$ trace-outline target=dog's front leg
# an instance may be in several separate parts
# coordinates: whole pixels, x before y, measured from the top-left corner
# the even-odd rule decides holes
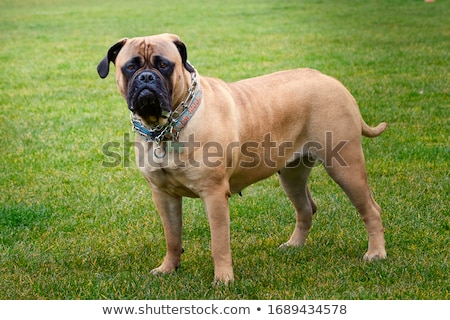
[[[161,191],[156,188],[152,188],[152,192],[153,200],[159,212],[163,225],[166,242],[166,255],[161,265],[157,268],[151,271],[152,274],[169,273],[175,271],[180,265],[181,255],[183,251],[182,246],[182,198],[169,195]]]
[[[228,199],[230,195],[228,189],[225,191],[221,189],[213,191],[210,190],[206,193],[202,195],[210,227],[211,235],[211,247],[214,264],[214,276],[216,282],[227,284],[234,279],[233,273],[230,240],[230,219]]]

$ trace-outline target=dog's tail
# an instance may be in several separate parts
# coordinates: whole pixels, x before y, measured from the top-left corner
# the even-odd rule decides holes
[[[385,122],[380,123],[380,124],[375,127],[372,127],[368,126],[362,119],[362,135],[364,135],[366,137],[376,137],[383,133],[387,127],[387,123]]]

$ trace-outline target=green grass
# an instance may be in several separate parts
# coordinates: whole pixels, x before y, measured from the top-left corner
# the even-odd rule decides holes
[[[266,1],[166,1],[155,3],[146,0],[108,1],[82,0],[68,4],[54,0],[4,1],[0,2],[0,140],[0,299],[449,299],[449,277],[450,204],[449,99],[450,32],[448,27],[450,4],[444,0],[429,4],[420,0]],[[149,188],[131,159],[131,167],[102,168],[102,145],[110,141],[123,142],[123,136],[131,131],[125,103],[116,90],[113,76],[101,81],[95,67],[111,45],[120,38],[170,32],[179,34],[187,45],[190,60],[201,73],[231,81],[279,70],[306,66],[318,69],[341,80],[359,101],[361,112],[368,123],[389,122],[388,131],[375,140],[363,139],[372,191],[383,209],[388,255],[387,261],[367,264],[361,260],[367,246],[367,237],[361,220],[345,196],[319,166],[311,175],[311,189],[319,208],[306,247],[299,249],[280,250],[277,246],[287,240],[294,225],[294,212],[275,177],[247,188],[242,196],[230,199],[232,221],[232,245],[236,282],[228,287],[212,287],[213,268],[209,245],[209,230],[201,200],[185,199],[184,253],[181,268],[174,275],[155,277],[148,272],[160,263],[165,249],[161,223],[152,203]]]

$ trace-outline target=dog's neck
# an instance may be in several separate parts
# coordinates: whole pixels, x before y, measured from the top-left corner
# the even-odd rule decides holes
[[[191,74],[191,84],[187,92],[186,97],[170,114],[165,125],[156,125],[150,128],[146,127],[139,118],[136,117],[135,113],[131,112],[130,116],[133,130],[141,135],[148,142],[155,142],[158,146],[163,141],[170,141],[177,140],[179,133],[186,125],[192,117],[200,105],[202,98],[202,91],[197,77],[197,71],[195,70]]]

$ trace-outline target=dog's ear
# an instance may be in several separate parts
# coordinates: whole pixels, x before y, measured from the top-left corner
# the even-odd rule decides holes
[[[195,71],[194,67],[188,62],[187,57],[187,50],[185,45],[183,42],[179,40],[175,40],[174,43],[176,46],[177,47],[182,59],[182,62],[185,68],[191,73]]]
[[[120,40],[109,49],[107,54],[104,59],[101,60],[97,67],[97,70],[99,75],[102,79],[107,77],[109,73],[109,66],[110,62],[116,63],[115,62],[116,58],[119,52],[128,40],[127,38],[124,38]]]

